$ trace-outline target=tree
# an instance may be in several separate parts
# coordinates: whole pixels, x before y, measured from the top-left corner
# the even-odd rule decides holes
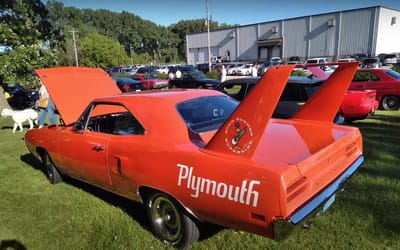
[[[123,46],[117,41],[107,37],[98,33],[91,33],[87,38],[80,42],[80,49],[81,53],[79,59],[80,65],[84,66],[97,67],[103,67],[117,66],[121,65],[128,64],[130,60],[124,50]]]
[[[22,85],[33,85],[35,82],[31,72],[36,68],[46,67],[58,63],[55,59],[54,52],[49,48],[48,43],[50,41],[52,28],[50,23],[47,19],[48,11],[41,1],[37,0],[0,0],[0,44],[9,46],[13,49],[10,52],[0,55],[0,74],[4,77],[5,81],[12,82],[18,82]]]

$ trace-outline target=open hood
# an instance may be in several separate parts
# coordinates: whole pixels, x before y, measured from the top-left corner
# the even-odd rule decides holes
[[[40,69],[34,70],[47,89],[51,97],[65,124],[70,124],[76,121],[90,102],[94,99],[101,96],[117,94],[121,92],[111,77],[103,70],[99,68],[73,67],[59,67],[55,68]]]

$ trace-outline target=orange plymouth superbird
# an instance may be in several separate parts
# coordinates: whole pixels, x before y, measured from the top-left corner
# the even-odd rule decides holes
[[[35,70],[37,75],[47,88],[60,114],[60,123],[30,130],[26,133],[25,143],[30,152],[42,162],[48,178],[52,184],[62,181],[64,175],[70,176],[141,203],[145,206],[153,234],[167,244],[181,248],[189,245],[198,239],[201,222],[208,222],[269,237],[282,235],[281,228],[302,223],[319,211],[325,211],[334,202],[336,194],[363,163],[362,138],[357,128],[332,123],[357,68],[357,63],[342,63],[320,89],[291,119],[270,118],[293,69],[291,65],[271,67],[252,91],[240,104],[225,94],[214,90],[192,89],[155,90],[121,94],[115,83],[103,70],[94,68],[66,67]]]

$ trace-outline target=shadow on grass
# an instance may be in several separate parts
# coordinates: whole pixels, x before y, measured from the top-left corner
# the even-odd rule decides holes
[[[113,206],[121,209],[127,214],[140,224],[141,227],[151,232],[149,223],[147,219],[146,211],[144,205],[126,198],[89,184],[73,178],[63,175],[63,182],[73,186],[82,190],[104,201]],[[225,228],[219,226],[207,223],[200,223],[199,225],[201,233],[199,241],[204,240],[216,234]],[[42,166],[41,162],[37,159],[31,154],[26,154],[21,156],[21,160],[33,167],[33,168],[42,171],[46,178],[46,174]]]
[[[1,240],[0,245],[0,250],[26,250],[27,248],[22,244],[19,241],[15,240]]]

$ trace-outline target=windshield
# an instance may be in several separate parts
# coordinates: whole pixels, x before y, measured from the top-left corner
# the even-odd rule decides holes
[[[204,73],[200,72],[199,72],[195,71],[197,72],[192,72],[191,75],[193,79],[197,80],[208,79],[206,75]]]
[[[157,79],[157,77],[155,75],[151,74],[147,74],[143,76],[145,80],[150,80]]]
[[[218,129],[232,113],[238,105],[237,101],[227,96],[207,96],[193,99],[182,102],[177,105],[177,109],[179,113],[189,128],[191,130],[196,133],[206,132]]]
[[[396,79],[400,80],[400,73],[397,72],[393,70],[387,70],[386,73],[387,74],[392,77]]]

